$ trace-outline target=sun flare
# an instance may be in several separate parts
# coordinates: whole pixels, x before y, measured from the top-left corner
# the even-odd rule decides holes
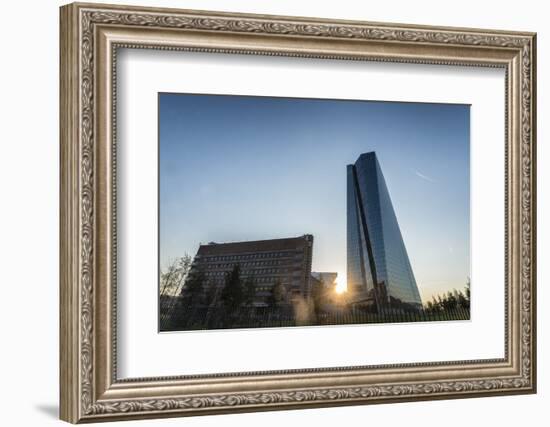
[[[343,276],[338,275],[336,281],[335,291],[337,294],[341,294],[347,291],[347,284]]]

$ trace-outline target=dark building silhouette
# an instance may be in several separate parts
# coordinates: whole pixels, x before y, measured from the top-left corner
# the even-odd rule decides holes
[[[240,268],[242,281],[252,279],[256,289],[253,305],[257,307],[265,306],[274,286],[279,283],[284,287],[286,298],[289,302],[298,297],[307,299],[310,294],[310,285],[313,239],[313,235],[304,235],[299,237],[267,240],[220,243],[213,242],[200,246],[193,262],[192,271],[201,271],[205,278],[205,292],[213,296],[214,301],[224,287],[226,274],[232,271],[237,264]]]
[[[418,289],[384,177],[375,153],[369,152],[360,155],[355,164],[347,166],[347,284],[350,300],[355,307],[374,307],[378,309],[385,307],[420,308],[422,304]]]
[[[311,274],[313,279],[321,283],[322,283],[323,287],[327,289],[332,289],[333,291],[336,285],[337,273],[335,272],[312,272]]]

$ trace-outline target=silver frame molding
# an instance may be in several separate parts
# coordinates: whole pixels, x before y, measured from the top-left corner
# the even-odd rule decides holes
[[[283,17],[77,3],[61,7],[60,66],[61,211],[60,229],[60,418],[71,423],[253,411],[528,393],[536,392],[536,206],[535,83],[536,35],[532,33]],[[329,59],[498,67],[506,70],[506,87],[502,89],[506,102],[506,159],[505,260],[505,357],[501,359],[261,372],[120,380],[116,375],[116,60],[118,48],[153,49],[306,57]]]

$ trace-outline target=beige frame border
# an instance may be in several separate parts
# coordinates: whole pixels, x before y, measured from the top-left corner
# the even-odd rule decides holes
[[[97,421],[391,402],[536,392],[535,282],[536,278],[535,66],[536,34],[529,33],[359,22],[91,4],[73,4],[61,7],[60,136],[61,140],[60,295],[60,418],[73,423]],[[500,67],[506,69],[506,177],[506,254],[506,338],[504,359],[416,364],[268,372],[165,378],[149,378],[121,381],[116,378],[116,215],[115,154],[116,52],[118,47],[165,49],[250,54]]]

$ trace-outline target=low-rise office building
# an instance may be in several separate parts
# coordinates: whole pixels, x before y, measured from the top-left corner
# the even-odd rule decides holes
[[[267,305],[273,289],[278,284],[283,285],[285,292],[285,297],[288,301],[300,297],[307,299],[310,295],[310,283],[313,241],[313,235],[304,235],[299,237],[265,240],[222,243],[211,242],[200,246],[193,262],[192,271],[200,271],[204,276],[204,287],[207,294],[219,294],[225,285],[226,275],[238,265],[243,283],[250,279],[254,284],[255,290],[253,305],[259,307]]]

